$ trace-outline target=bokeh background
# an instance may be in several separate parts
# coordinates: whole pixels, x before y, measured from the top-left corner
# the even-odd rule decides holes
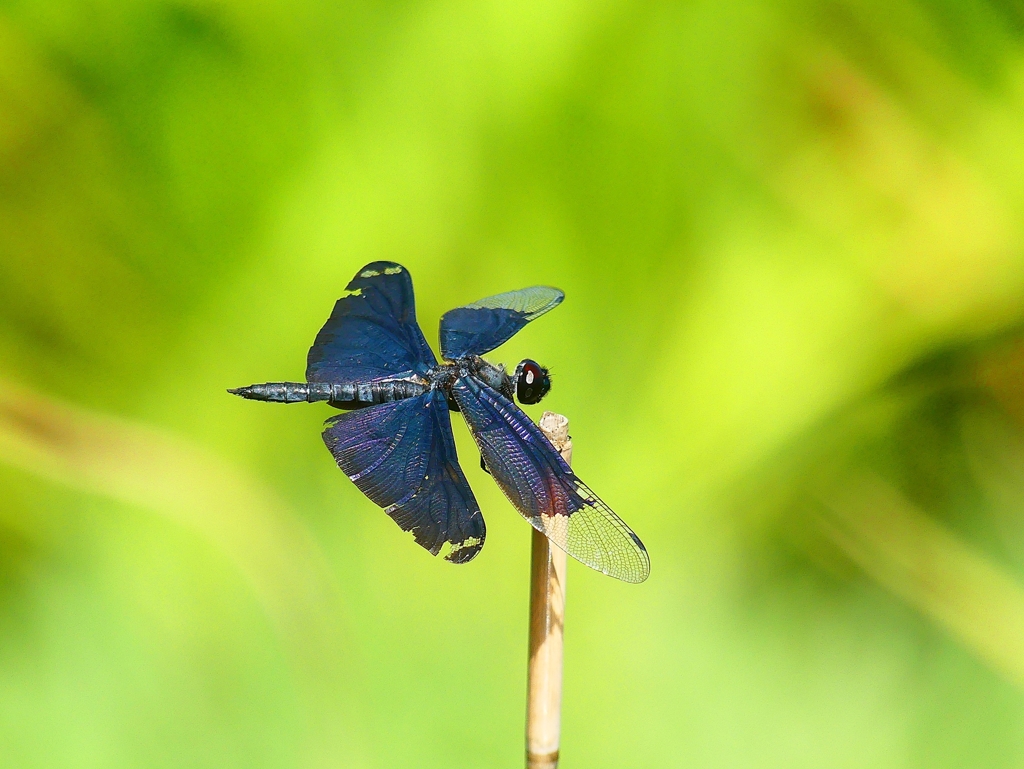
[[[486,295],[540,282],[564,288],[567,302],[490,356],[510,364],[528,355],[553,367],[554,389],[543,405],[570,416],[578,471],[647,542],[653,576],[633,587],[570,564],[562,755],[564,767],[1024,767],[1024,8],[1018,0],[762,0],[328,3],[302,0],[4,0],[0,5],[0,766],[17,768],[509,767],[522,766],[529,531],[485,474],[459,417],[454,427],[464,466],[488,520],[488,547],[467,567],[434,560],[353,488],[318,438],[328,406],[271,406],[228,397],[225,387],[303,377],[306,349],[350,277],[369,260],[399,260],[414,274],[420,320],[432,344],[443,311]]]

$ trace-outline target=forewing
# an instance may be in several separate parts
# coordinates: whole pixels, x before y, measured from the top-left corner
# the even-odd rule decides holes
[[[308,354],[306,378],[308,382],[363,382],[412,373],[423,374],[437,362],[416,321],[413,287],[409,273],[403,266],[390,262],[374,262],[363,267],[347,286],[345,295],[338,299],[330,317],[318,334]]]
[[[481,550],[485,537],[485,525],[478,504],[458,463],[446,398],[438,391],[431,391],[421,396],[343,413],[328,420],[323,435],[324,440],[339,466],[366,496],[385,510],[403,530],[411,532],[418,543],[436,556],[448,542],[447,560],[457,563],[468,562]]]
[[[641,541],[619,517],[579,479],[532,420],[507,398],[472,377],[462,377],[454,384],[453,393],[477,443],[488,470],[517,510],[537,529],[547,535],[553,543],[587,566],[627,582],[643,582],[649,574],[649,557]]]
[[[558,289],[544,286],[534,286],[485,298],[465,306],[449,311],[440,320],[440,345],[443,357],[452,360],[468,354],[481,355],[503,344],[527,324],[560,304],[564,298],[564,293]]]

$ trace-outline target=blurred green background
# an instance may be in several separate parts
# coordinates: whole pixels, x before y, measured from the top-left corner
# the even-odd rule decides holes
[[[1024,767],[1024,6],[1017,0],[759,0],[363,3],[124,0],[4,0],[0,5],[0,766],[21,767],[511,767],[522,766],[529,531],[485,474],[459,417],[455,437],[489,527],[488,546],[472,564],[454,568],[419,549],[338,471],[318,436],[328,406],[270,406],[228,397],[225,387],[303,377],[306,350],[350,277],[369,260],[400,260],[414,275],[420,320],[432,345],[441,312],[483,296],[539,282],[562,287],[568,300],[490,357],[510,364],[528,355],[552,367],[555,387],[543,406],[570,416],[578,472],[644,538],[653,559],[650,581],[631,587],[570,564],[562,760],[563,767]]]

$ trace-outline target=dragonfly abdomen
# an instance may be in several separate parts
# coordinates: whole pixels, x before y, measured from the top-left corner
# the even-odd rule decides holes
[[[270,402],[287,403],[328,401],[332,406],[343,409],[352,409],[419,396],[429,390],[429,383],[405,379],[396,379],[361,383],[344,383],[312,382],[308,383],[286,382],[265,383],[232,389],[228,392],[247,399]]]
[[[343,409],[352,409],[416,397],[425,393],[430,389],[429,384],[422,381],[406,379],[396,379],[392,380],[382,380],[364,383],[331,383],[332,395],[329,399],[331,405]]]
[[[332,386],[328,383],[275,382],[271,383],[255,384],[245,387],[229,389],[228,392],[247,399],[270,402],[288,403],[326,401],[332,398]]]

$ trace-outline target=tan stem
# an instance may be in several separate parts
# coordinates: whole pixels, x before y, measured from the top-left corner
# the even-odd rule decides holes
[[[551,545],[544,534],[534,529],[532,535],[530,598],[529,657],[527,700],[526,769],[554,769],[558,764],[560,736],[560,718],[562,686],[563,636],[567,556],[564,551]],[[568,420],[563,416],[546,411],[540,422],[541,428],[567,462],[571,463],[572,443],[568,436]]]

